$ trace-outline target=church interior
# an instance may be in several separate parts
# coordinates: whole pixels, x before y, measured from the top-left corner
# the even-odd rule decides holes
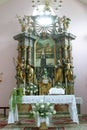
[[[50,115],[58,113],[63,114],[70,112],[71,119],[79,125],[78,115],[87,115],[87,80],[87,74],[86,70],[87,62],[86,58],[87,54],[87,31],[86,27],[87,21],[87,4],[86,0],[50,0],[52,1],[46,0],[14,0],[1,0],[0,5],[0,46],[0,107],[0,113],[8,116],[8,124],[13,123],[20,120],[18,118],[18,113],[28,112],[31,116],[33,114],[37,122],[37,126],[40,127],[39,130],[45,130],[46,128],[43,129],[44,125],[40,128],[41,117],[46,117],[46,125],[48,125],[49,127]]]

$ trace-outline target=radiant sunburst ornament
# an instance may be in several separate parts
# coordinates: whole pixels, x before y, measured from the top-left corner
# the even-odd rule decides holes
[[[36,32],[37,34],[41,34],[41,33],[45,32],[49,34],[52,33],[53,29],[53,25],[54,17],[48,16],[50,17],[43,15],[45,16],[38,16],[36,20],[35,27],[36,25]]]
[[[47,6],[43,5],[39,5],[38,7],[37,6],[33,12],[33,18],[35,22],[36,33],[39,34],[43,33],[41,32],[52,33],[53,27],[53,23],[55,22],[55,18],[56,18],[55,14],[51,7],[47,8]],[[36,9],[38,8],[38,10]]]
[[[55,11],[53,10],[58,10],[62,5],[62,0],[32,0],[32,7],[34,7],[33,16],[35,21],[35,25],[36,33],[39,34],[43,32],[50,33],[54,32],[53,31],[53,28],[55,27],[53,27],[55,22],[56,16]]]

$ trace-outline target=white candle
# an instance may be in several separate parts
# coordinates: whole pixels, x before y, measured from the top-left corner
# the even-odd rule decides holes
[[[24,86],[23,91],[24,96],[25,94],[25,92],[26,90]]]
[[[25,77],[24,80],[24,84],[23,93],[25,96]]]

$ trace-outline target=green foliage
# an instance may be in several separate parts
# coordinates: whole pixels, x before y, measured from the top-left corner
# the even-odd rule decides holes
[[[12,108],[14,113],[15,112],[16,104],[19,104],[19,108],[22,102],[23,90],[20,86],[19,88],[14,88],[13,92],[12,90],[12,94],[11,98],[12,97],[11,102],[10,106],[11,104],[11,110]]]

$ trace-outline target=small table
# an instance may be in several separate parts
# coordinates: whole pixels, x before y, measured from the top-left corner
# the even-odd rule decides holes
[[[69,106],[69,110],[70,116],[73,121],[74,122],[79,123],[78,114],[77,113],[76,100],[74,95],[41,95],[43,96],[37,95],[39,96],[23,96],[22,99],[22,104],[29,104],[40,103],[42,99],[43,100],[44,100],[45,103],[50,102],[50,103],[59,104],[68,104]],[[12,109],[10,109],[9,114],[8,120],[8,124],[13,123],[15,123],[15,121],[19,121],[18,116],[18,109],[16,104],[15,113],[14,113]],[[11,103],[11,98],[10,101]]]
[[[0,109],[3,109],[4,111],[4,117],[6,117],[6,110],[10,108],[8,107],[2,106],[4,107],[0,107]]]

